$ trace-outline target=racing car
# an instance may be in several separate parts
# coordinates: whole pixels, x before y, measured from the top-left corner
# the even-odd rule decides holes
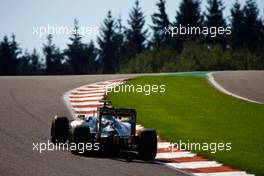
[[[143,128],[137,131],[136,130],[136,113],[135,109],[116,108],[110,107],[111,101],[101,101],[103,104],[103,106],[97,109],[97,116],[95,112],[92,116],[79,115],[75,120],[68,121],[70,120],[66,117],[55,116],[51,126],[51,141],[56,144],[57,143],[65,143],[67,142],[71,144],[88,143],[99,143],[100,149],[104,149],[110,152],[136,152],[142,160],[152,160],[155,158],[157,151],[157,132],[153,129],[147,129]],[[70,151],[74,154],[78,154],[78,149]]]

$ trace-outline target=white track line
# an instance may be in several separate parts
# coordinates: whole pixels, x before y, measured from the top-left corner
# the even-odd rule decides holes
[[[173,146],[173,143],[167,142],[158,142],[158,143],[157,147],[160,148],[168,148]]]
[[[182,152],[175,152],[161,153],[157,153],[156,158],[157,159],[164,159],[177,158],[188,157],[192,157],[196,156],[196,154],[184,151]]]
[[[80,95],[87,94],[100,93],[104,93],[107,91],[105,90],[86,90],[80,89],[82,90],[78,90],[70,93],[73,95]]]
[[[242,171],[232,171],[230,172],[223,172],[207,173],[193,173],[194,175],[201,176],[255,176],[252,174],[247,174],[246,172]]]
[[[107,89],[105,88],[91,88],[82,87],[78,88],[75,92],[77,91],[80,92],[86,92],[99,91],[107,91]]]
[[[72,102],[71,104],[72,106],[81,105],[85,106],[86,105],[103,105],[103,103],[98,101],[93,101],[89,102]]]
[[[115,82],[110,83],[104,84],[105,83],[101,84],[101,83],[94,86],[110,87],[117,86],[122,84],[124,83]]]
[[[166,164],[176,168],[181,169],[194,169],[198,168],[213,167],[219,167],[223,165],[214,161],[197,161],[195,162],[190,162],[174,163],[168,163]]]
[[[104,96],[105,93],[104,92],[102,93],[89,93],[81,95],[73,95],[75,94],[70,95],[70,98],[84,98],[86,96]]]
[[[104,98],[103,96],[99,96],[97,97],[93,97],[79,98],[69,98],[71,102],[72,101],[79,101],[92,100],[98,100],[98,101]]]
[[[93,108],[73,108],[74,110],[75,111],[79,112],[84,111],[88,111],[86,112],[93,111],[97,111],[97,107]]]
[[[254,103],[260,104],[264,104],[263,103],[252,100],[241,96],[235,94],[231,92],[230,92],[223,87],[214,79],[213,74],[217,74],[215,72],[211,72],[207,74],[209,82],[217,89],[222,92],[226,94],[237,98],[240,99]]]

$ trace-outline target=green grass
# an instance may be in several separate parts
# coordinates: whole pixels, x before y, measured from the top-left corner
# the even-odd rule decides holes
[[[142,93],[110,93],[108,97],[112,102],[115,107],[128,107],[135,108],[138,113],[137,119],[139,123],[147,127],[155,128],[160,136],[169,141],[174,142],[184,141],[197,142],[206,142],[210,143],[215,142],[232,142],[232,147],[231,151],[219,151],[214,154],[208,151],[194,151],[199,154],[226,164],[246,171],[258,175],[264,175],[264,106],[251,103],[228,96],[219,92],[209,84],[206,79],[202,77],[184,76],[163,76],[141,77],[129,81],[128,84],[140,85],[151,84],[166,84],[166,93],[157,93],[147,96]]]

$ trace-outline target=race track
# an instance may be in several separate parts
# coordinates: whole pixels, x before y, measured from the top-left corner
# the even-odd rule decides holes
[[[213,76],[216,82],[226,90],[231,93],[247,99],[261,103],[264,103],[264,71],[226,71],[222,72],[216,72]]]
[[[0,98],[0,175],[25,175],[29,176],[34,175],[44,176],[75,175],[90,175],[119,176],[140,175],[145,176],[149,175],[153,176],[158,175],[184,175],[163,165],[142,162],[138,160],[132,161],[128,161],[125,159],[117,159],[94,157],[74,156],[68,151],[47,151],[41,154],[33,150],[32,142],[45,142],[49,139],[50,133],[50,125],[52,120],[55,115],[69,115],[69,112],[63,102],[62,97],[64,93],[72,89],[86,84],[100,81],[125,77],[130,75],[99,75],[97,76],[53,76],[47,77],[43,76],[35,77],[0,77],[0,88],[1,86]]]

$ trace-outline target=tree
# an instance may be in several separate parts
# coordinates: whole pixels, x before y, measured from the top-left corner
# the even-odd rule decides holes
[[[126,45],[129,52],[130,53],[126,53],[129,55],[129,58],[133,57],[137,54],[142,52],[145,49],[147,37],[147,33],[148,33],[147,29],[144,29],[145,22],[145,18],[144,13],[143,13],[138,0],[135,1],[135,5],[132,9],[129,14],[128,24],[129,26],[125,33],[126,33]]]
[[[117,60],[116,51],[118,47],[117,38],[117,34],[116,29],[117,31],[117,25],[111,14],[111,11],[108,11],[107,17],[104,20],[104,22],[100,29],[100,36],[98,37],[99,51],[99,55],[100,62],[102,66],[102,72],[105,73],[116,73],[117,69]]]
[[[71,37],[69,38],[71,42],[71,44],[68,44],[68,48],[65,51],[65,53],[67,57],[67,61],[71,67],[72,69],[73,74],[82,74],[91,73],[93,72],[90,68],[94,69],[94,66],[89,64],[94,63],[94,58],[90,58],[89,55],[91,53],[87,53],[89,50],[87,45],[82,43],[81,38],[82,40],[82,36],[79,33],[79,25],[77,20],[75,18],[74,23],[74,31]]]
[[[18,56],[21,52],[21,50],[18,45],[15,39],[15,35],[13,33],[12,37],[12,41],[9,41],[7,36],[4,36],[3,40],[0,44],[0,74],[3,75],[16,75],[18,72]]]
[[[235,51],[233,55],[234,61],[238,69],[262,69],[264,65],[263,53],[264,47],[264,27],[263,22],[259,16],[259,11],[255,0],[247,0],[245,6],[241,8],[240,4],[236,1],[231,11],[231,16],[232,32],[231,36],[230,43],[232,47]]]
[[[87,61],[87,73],[91,74],[92,73],[96,73],[97,71],[97,64],[95,59],[97,58],[97,50],[95,46],[94,47],[94,42],[91,40],[89,43],[84,45],[84,56],[86,57]]]
[[[208,0],[207,14],[205,15],[206,17],[206,22],[205,20],[206,25],[208,28],[215,27],[219,29],[220,28],[226,28],[226,22],[223,16],[223,12],[224,8],[223,4],[221,0]],[[221,34],[223,35],[218,34],[214,37],[213,37],[209,35],[206,38],[207,43],[212,44],[219,44],[224,48],[225,48],[227,43],[226,36],[227,35]]]
[[[245,32],[245,25],[244,27],[245,20],[243,12],[240,5],[237,0],[236,1],[231,10],[231,21],[232,31],[230,39],[230,43],[232,47],[233,48],[235,49],[242,48],[244,44],[243,39]]]
[[[24,54],[19,58],[18,63],[18,71],[19,75],[26,75],[30,74],[31,70],[30,72],[30,55],[27,50],[26,50]]]
[[[165,34],[164,30],[165,28],[169,28],[170,24],[166,10],[165,6],[166,2],[165,0],[159,0],[156,4],[158,8],[159,12],[157,13],[155,13],[151,16],[153,24],[154,25],[150,27],[153,29],[153,34],[152,45],[163,46],[168,46],[170,42],[170,36]]]
[[[44,44],[43,48],[43,52],[45,56],[46,64],[46,74],[62,74],[62,64],[63,56],[60,52],[59,48],[56,47],[54,43],[53,45],[52,39],[52,35],[50,33],[47,37],[47,44]]]
[[[20,57],[19,56],[18,63],[18,67],[19,75],[36,75],[43,74],[42,66],[40,60],[39,54],[38,54],[36,49],[33,49],[33,52],[31,54],[26,50],[24,54]]]
[[[116,71],[118,72],[120,71],[120,67],[122,67],[122,65],[126,64],[128,59],[127,56],[127,51],[124,43],[125,39],[124,32],[125,32],[125,28],[122,24],[121,14],[120,16],[119,14],[119,18],[117,20],[117,26],[116,41],[117,45],[116,56],[117,57],[116,66],[117,66]]]
[[[202,16],[200,7],[201,3],[199,0],[182,0],[182,1],[179,7],[179,11],[176,12],[176,16],[175,18],[176,20],[174,24],[179,27],[180,25],[186,27],[197,27],[202,28],[203,22],[203,16]],[[198,40],[199,41],[201,37],[199,34],[195,34],[191,35],[177,35],[176,38],[175,36],[173,41],[174,48],[178,50],[179,51],[181,51],[183,44],[186,41],[194,41]]]
[[[244,26],[243,28],[244,34],[242,37],[244,41],[243,42],[244,46],[250,50],[252,52],[254,52],[260,49],[263,45],[263,35],[261,31],[263,27],[261,19],[259,17],[259,11],[255,0],[247,0],[245,5],[243,9],[244,15]]]
[[[39,74],[40,72],[41,64],[40,66],[39,56],[35,48],[34,48],[32,53],[30,57],[30,65],[32,74]]]

